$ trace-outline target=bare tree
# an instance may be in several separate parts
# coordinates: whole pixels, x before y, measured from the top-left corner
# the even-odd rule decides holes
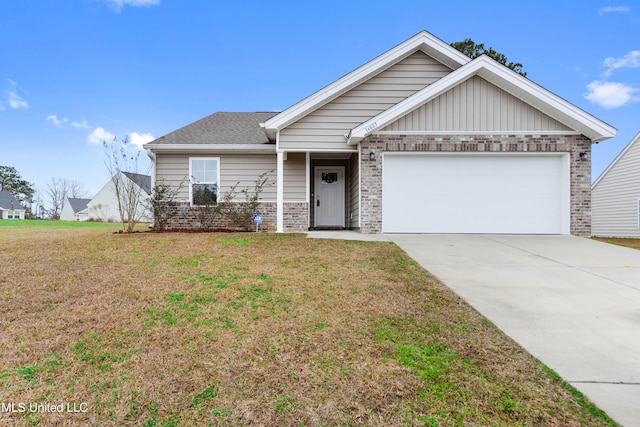
[[[47,194],[50,208],[49,211],[49,216],[53,219],[59,219],[65,201],[68,197],[81,198],[86,196],[86,190],[81,182],[74,180],[70,180],[63,178],[51,178],[51,181],[47,184],[46,193]]]
[[[69,182],[68,197],[75,198],[86,198],[87,196],[87,191],[84,186],[84,184],[79,181],[75,180],[73,180]]]
[[[60,178],[51,178],[51,181],[47,184],[46,191],[49,200],[49,216],[53,219],[59,219],[63,205],[69,191],[69,184],[68,180]]]
[[[145,201],[146,187],[145,181],[148,177],[150,166],[146,167],[145,173],[140,173],[142,168],[140,159],[141,151],[130,144],[129,138],[125,137],[124,141],[118,141],[116,137],[111,143],[103,142],[105,153],[105,164],[113,182],[113,188],[118,204],[118,210],[123,231],[132,232],[136,224],[148,215],[148,205]]]

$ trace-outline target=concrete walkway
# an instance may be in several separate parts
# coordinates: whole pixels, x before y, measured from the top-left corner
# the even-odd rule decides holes
[[[640,426],[640,251],[571,236],[461,235],[419,235],[409,234],[365,235],[351,231],[313,231],[307,237],[352,240],[393,241],[412,257],[528,351],[578,389],[614,419],[626,427]]]
[[[640,426],[640,251],[571,236],[457,235],[385,235],[390,239],[532,354],[560,375],[616,420],[627,427]]]

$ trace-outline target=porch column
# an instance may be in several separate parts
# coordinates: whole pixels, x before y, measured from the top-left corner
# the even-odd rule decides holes
[[[283,181],[284,175],[283,171],[284,165],[285,153],[281,151],[277,151],[277,200],[276,211],[277,219],[276,226],[277,224],[276,232],[284,232],[283,221],[284,217],[283,213],[284,203],[284,185]]]

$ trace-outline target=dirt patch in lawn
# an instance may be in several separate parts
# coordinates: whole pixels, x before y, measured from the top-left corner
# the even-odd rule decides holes
[[[20,239],[0,234],[0,331],[0,402],[14,404],[15,411],[2,410],[0,420],[19,425],[268,425],[529,425],[536,426],[605,425],[612,422],[391,243],[307,239],[302,235],[254,233],[211,234],[149,233],[118,235],[90,228],[43,234],[25,232]],[[63,412],[19,410],[19,404],[65,404]]]

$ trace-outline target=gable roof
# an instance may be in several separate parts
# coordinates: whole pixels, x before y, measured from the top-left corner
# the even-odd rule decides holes
[[[271,140],[275,140],[277,131],[283,129],[304,116],[334,100],[339,96],[419,50],[432,57],[453,70],[457,69],[472,60],[465,55],[438,38],[427,32],[422,31],[409,39],[315,93],[285,110],[264,123],[265,132]]]
[[[91,199],[85,198],[70,198],[69,196],[68,200],[72,209],[74,213],[77,213],[83,210],[87,209],[88,206],[87,206]]]
[[[25,210],[25,208],[21,205],[19,201],[13,194],[8,191],[4,190],[0,190],[0,209],[4,209],[6,210],[10,209],[15,210]]]
[[[593,190],[598,184],[615,166],[635,144],[640,143],[640,131],[636,135],[618,155],[610,164],[600,175],[592,185]]]
[[[402,117],[475,75],[479,76],[551,117],[586,136],[594,142],[598,142],[615,136],[616,129],[556,95],[485,55],[482,55],[392,107],[364,122],[351,130],[346,141],[350,144],[356,144],[377,129],[382,128]]]
[[[217,112],[159,138],[144,145],[147,149],[157,150],[155,149],[169,150],[173,148],[182,150],[191,148],[196,149],[201,149],[210,144],[216,144],[225,145],[227,149],[236,146],[262,145],[271,144],[260,124],[278,114],[277,112]]]
[[[137,174],[135,173],[123,171],[122,173],[126,176],[145,191],[149,196],[151,193],[151,177],[148,175]]]

